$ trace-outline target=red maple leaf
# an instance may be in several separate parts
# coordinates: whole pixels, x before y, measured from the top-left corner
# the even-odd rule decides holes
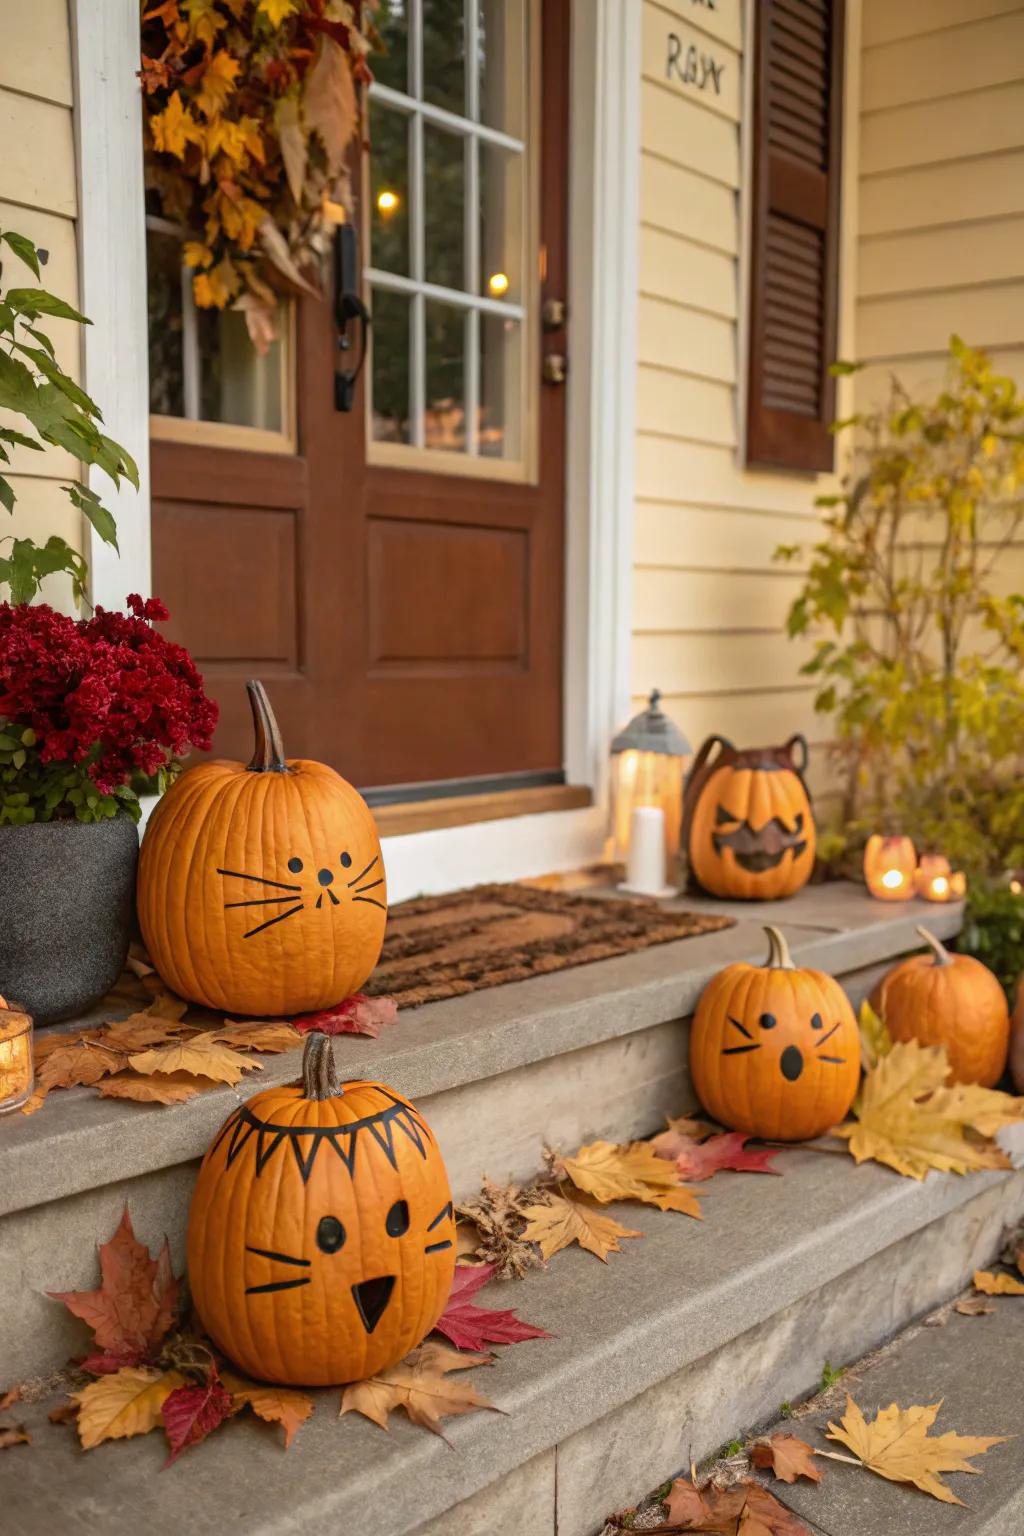
[[[318,1031],[328,1035],[357,1034],[377,1038],[382,1027],[395,1023],[399,1009],[391,997],[370,998],[364,994],[357,993],[328,1009],[298,1017],[292,1021],[294,1028],[301,1032]]]
[[[95,1290],[48,1294],[64,1303],[72,1313],[85,1321],[93,1331],[93,1351],[82,1364],[96,1374],[104,1374],[152,1360],[171,1326],[179,1295],[179,1282],[173,1276],[167,1239],[155,1260],[146,1246],[136,1241],[127,1205],[112,1240],[99,1246],[101,1285]]]
[[[703,1182],[722,1169],[774,1174],[779,1174],[779,1170],[772,1166],[772,1160],[777,1154],[778,1149],[746,1150],[747,1137],[738,1131],[714,1135],[702,1142],[670,1130],[657,1136],[652,1144],[658,1155],[674,1162],[681,1177],[688,1182]]]
[[[488,1343],[511,1344],[532,1338],[553,1337],[550,1332],[521,1321],[512,1309],[500,1310],[487,1309],[473,1305],[472,1298],[492,1277],[498,1265],[492,1263],[479,1266],[457,1266],[447,1306],[435,1327],[459,1349],[482,1351]]]
[[[234,1400],[221,1381],[216,1366],[212,1365],[205,1381],[201,1384],[178,1387],[169,1394],[162,1406],[161,1413],[170,1450],[164,1466],[169,1466],[188,1447],[199,1443],[235,1411]]]

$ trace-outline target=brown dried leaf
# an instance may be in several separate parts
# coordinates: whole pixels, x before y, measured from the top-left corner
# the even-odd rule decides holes
[[[981,1294],[959,1299],[954,1305],[954,1310],[958,1313],[968,1316],[976,1316],[992,1314],[997,1310],[991,1303],[986,1302]]]
[[[673,1209],[700,1219],[701,1213],[697,1192],[682,1184],[674,1164],[659,1156],[648,1142],[638,1142],[623,1146],[604,1141],[597,1141],[582,1147],[572,1156],[560,1159],[560,1165],[576,1187],[603,1204],[631,1198],[663,1209]]]
[[[330,177],[336,175],[341,168],[357,125],[358,111],[352,72],[348,58],[342,48],[329,35],[323,34],[318,55],[306,78],[303,100],[303,113],[307,130],[316,131],[323,145]]]
[[[22,1399],[22,1391],[20,1383],[0,1394],[0,1412],[4,1411]]]
[[[974,1272],[973,1283],[977,1291],[985,1295],[1024,1295],[1024,1281],[1010,1274],[989,1272],[980,1270]]]
[[[848,1395],[845,1413],[839,1425],[829,1422],[827,1436],[847,1446],[863,1464],[888,1480],[911,1483],[942,1502],[962,1504],[938,1475],[944,1471],[980,1472],[968,1459],[1004,1441],[1007,1437],[962,1436],[953,1431],[933,1437],[928,1433],[941,1407],[941,1401],[929,1406],[912,1406],[904,1410],[894,1403],[877,1413],[873,1422],[866,1421],[861,1410]]]
[[[112,1239],[99,1247],[101,1286],[91,1291],[48,1293],[89,1325],[94,1334],[94,1348],[123,1363],[135,1364],[149,1357],[169,1332],[178,1298],[179,1282],[174,1278],[166,1239],[157,1260],[152,1258],[147,1247],[135,1238],[127,1205]]]
[[[285,1448],[290,1447],[299,1429],[314,1411],[314,1403],[304,1392],[253,1382],[226,1371],[221,1378],[223,1385],[230,1394],[237,1408],[248,1405],[257,1416],[266,1421],[280,1423],[283,1427]]]
[[[445,1438],[440,1426],[443,1418],[467,1413],[479,1408],[498,1410],[469,1383],[447,1380],[447,1373],[491,1363],[491,1356],[466,1354],[437,1343],[427,1343],[419,1347],[397,1365],[373,1377],[345,1388],[342,1395],[340,1414],[358,1412],[387,1430],[389,1414],[401,1407],[413,1422]]]
[[[676,1530],[720,1536],[810,1536],[808,1529],[794,1513],[780,1503],[771,1492],[758,1483],[745,1479],[727,1488],[719,1488],[712,1484],[698,1489],[692,1480],[680,1478],[674,1481],[666,1499],[668,1524]]]
[[[523,1234],[525,1240],[538,1243],[545,1261],[574,1242],[606,1263],[609,1253],[622,1251],[619,1239],[640,1238],[644,1233],[626,1227],[599,1209],[596,1203],[584,1196],[566,1196],[551,1193],[547,1202],[527,1207],[528,1223]]]
[[[58,1405],[51,1409],[48,1414],[48,1421],[55,1425],[64,1424],[76,1421],[79,1411],[78,1404],[72,1400]]]
[[[105,1079],[99,1086],[100,1096],[165,1105],[184,1102],[197,1094],[214,1086],[213,1081],[194,1077],[185,1072],[167,1073],[153,1073],[147,1076],[141,1076],[132,1070]]]
[[[290,94],[279,97],[275,110],[275,126],[289,188],[295,203],[301,207],[307,167],[307,149],[306,138],[300,122],[299,103],[296,95]]]
[[[214,1032],[206,1032],[185,1040],[178,1040],[130,1057],[128,1062],[134,1071],[145,1074],[155,1073],[170,1074],[182,1072],[230,1084],[238,1083],[244,1071],[262,1070],[262,1064],[219,1042]]]
[[[814,1451],[807,1443],[790,1433],[782,1432],[764,1438],[755,1442],[751,1450],[751,1460],[754,1466],[763,1469],[771,1469],[775,1477],[789,1484],[794,1483],[801,1476],[815,1482],[821,1481],[822,1471],[812,1462]]]
[[[255,1020],[235,1022],[226,1020],[222,1028],[212,1033],[212,1039],[226,1043],[239,1050],[252,1050],[265,1053],[278,1053],[297,1048],[303,1043],[301,1034],[287,1021]]]
[[[0,1426],[0,1450],[12,1447],[19,1444],[31,1444],[31,1438],[23,1423],[15,1426]]]
[[[473,1257],[480,1262],[493,1262],[498,1266],[496,1273],[503,1278],[521,1278],[529,1269],[540,1266],[541,1261],[533,1244],[523,1238],[528,1208],[546,1198],[541,1186],[520,1187],[515,1185],[499,1186],[485,1176],[480,1195],[456,1207],[458,1216],[473,1223],[479,1234],[479,1240]]]

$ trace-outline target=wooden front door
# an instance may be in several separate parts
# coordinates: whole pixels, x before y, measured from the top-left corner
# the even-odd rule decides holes
[[[222,441],[167,440],[165,425],[153,442],[154,588],[171,607],[173,631],[194,653],[223,712],[214,749],[229,756],[249,755],[245,677],[261,675],[278,712],[289,754],[326,759],[356,783],[400,798],[410,787],[557,782],[561,777],[565,389],[541,374],[559,374],[565,339],[568,25],[568,0],[390,0],[378,15],[390,51],[375,62],[368,117],[373,148],[359,184],[364,297],[372,312],[370,355],[349,413],[335,408],[335,369],[347,364],[328,300],[298,303],[290,347],[295,419],[288,444],[286,387],[279,443],[268,435],[256,450]]]

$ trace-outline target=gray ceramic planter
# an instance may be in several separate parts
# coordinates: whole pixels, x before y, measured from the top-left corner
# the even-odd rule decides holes
[[[120,816],[94,825],[68,821],[0,827],[0,994],[24,1007],[39,1024],[68,1018],[98,1000],[114,984],[124,965],[132,930],[136,868],[139,846],[137,828],[129,817]]]

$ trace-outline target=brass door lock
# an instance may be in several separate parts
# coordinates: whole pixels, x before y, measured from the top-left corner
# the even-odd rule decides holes
[[[542,368],[542,375],[544,382],[553,385],[561,385],[565,383],[567,372],[567,358],[561,353],[549,353],[544,356]]]
[[[543,329],[547,331],[555,331],[561,329],[566,324],[566,305],[563,300],[556,298],[549,298],[543,302],[541,318]]]

